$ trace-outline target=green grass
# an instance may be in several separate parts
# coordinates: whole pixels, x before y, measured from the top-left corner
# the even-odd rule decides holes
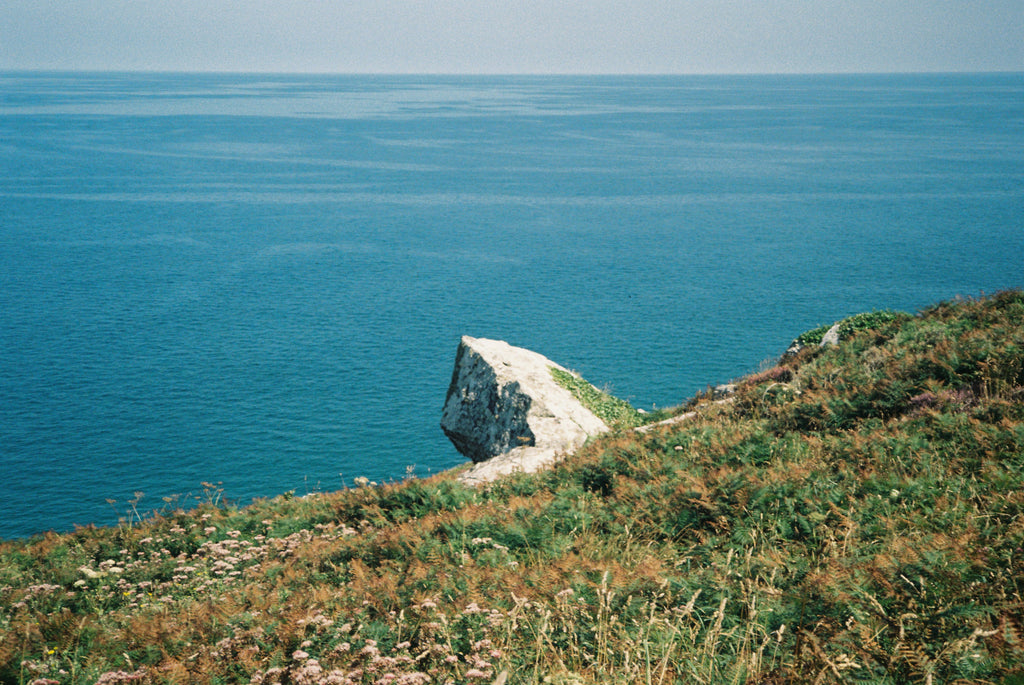
[[[681,412],[682,408],[666,408],[648,412],[641,411],[633,407],[630,403],[596,387],[574,372],[551,367],[550,372],[555,382],[567,390],[582,404],[602,420],[612,429],[629,429],[653,423],[670,417]]]
[[[889,310],[879,310],[856,314],[839,321],[839,340],[847,340],[855,333],[866,330],[877,329],[893,322],[908,318],[908,314]],[[820,326],[805,332],[796,338],[794,342],[800,346],[819,345],[825,335],[835,323]]]
[[[740,381],[730,404],[694,398],[695,418],[640,433],[627,429],[637,417],[599,392],[595,400],[618,429],[596,439],[549,472],[514,476],[474,491],[450,475],[303,497],[283,496],[236,508],[216,491],[194,511],[171,510],[123,525],[0,543],[0,682],[275,683],[492,683],[507,671],[507,683],[1024,683],[1024,294],[1012,291],[985,298],[936,304],[915,317],[898,315],[851,332],[838,347],[806,349]]]
[[[645,422],[645,416],[626,401],[600,390],[579,375],[551,366],[550,371],[553,378],[558,384],[567,390],[582,404],[596,415],[610,427],[620,428],[640,426]]]

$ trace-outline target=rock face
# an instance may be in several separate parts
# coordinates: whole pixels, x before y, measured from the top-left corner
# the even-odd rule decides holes
[[[818,345],[821,348],[838,345],[841,340],[841,325],[844,322],[840,321],[831,326],[822,337]],[[795,355],[807,346],[800,343],[799,339],[793,341],[790,346],[785,352],[783,356]]]
[[[714,387],[712,391],[712,400],[718,400],[732,396],[737,391],[737,384],[733,383],[729,383],[725,384],[721,384]]]
[[[476,465],[460,477],[466,482],[484,482],[514,471],[531,472],[556,461],[560,455],[576,449],[590,436],[606,431],[607,425],[554,381],[551,375],[551,368],[564,369],[540,354],[499,341],[464,336],[460,343],[440,425],[458,451],[473,460]]]
[[[824,334],[819,344],[820,347],[835,346],[839,344],[840,340],[840,336],[841,322],[837,322]]]

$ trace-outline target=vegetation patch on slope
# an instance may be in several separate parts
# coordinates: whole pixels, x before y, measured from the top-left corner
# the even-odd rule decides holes
[[[986,298],[937,304],[915,317],[897,317],[860,330],[836,348],[809,348],[739,383],[732,403],[702,401],[694,419],[641,432],[618,431],[597,439],[549,472],[511,477],[480,491],[460,485],[449,475],[299,498],[281,497],[240,508],[215,497],[193,511],[173,511],[139,522],[0,543],[0,682],[469,683],[763,683],[1018,683],[1024,676],[1024,296],[1015,290]]]
[[[554,367],[550,367],[550,372],[554,380],[562,387],[569,391],[573,396],[577,400],[602,420],[610,427],[625,428],[642,425],[646,420],[645,415],[626,401],[600,390],[577,374]]]
[[[868,312],[859,313],[839,321],[839,340],[845,340],[851,337],[854,333],[864,330],[874,329],[910,316],[904,313],[888,310],[880,310]],[[820,326],[805,332],[796,338],[794,343],[801,346],[819,345],[826,334],[835,324],[833,323]]]

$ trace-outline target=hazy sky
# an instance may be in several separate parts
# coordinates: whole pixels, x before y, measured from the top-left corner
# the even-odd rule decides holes
[[[1024,71],[1024,0],[261,0],[4,0],[0,15],[0,69],[94,69],[221,71],[493,73],[719,73],[929,71]]]

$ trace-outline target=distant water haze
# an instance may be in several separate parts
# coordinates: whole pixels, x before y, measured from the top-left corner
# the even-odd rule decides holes
[[[678,404],[706,386],[728,381],[776,358],[799,332],[859,311],[890,307],[912,311],[942,299],[1024,285],[1024,75],[657,77],[425,77],[0,73],[0,538],[116,521],[139,491],[143,510],[201,495],[203,482],[220,484],[229,500],[337,489],[361,476],[380,482],[433,473],[463,462],[438,425],[460,336],[495,338],[537,351],[643,408]]]

